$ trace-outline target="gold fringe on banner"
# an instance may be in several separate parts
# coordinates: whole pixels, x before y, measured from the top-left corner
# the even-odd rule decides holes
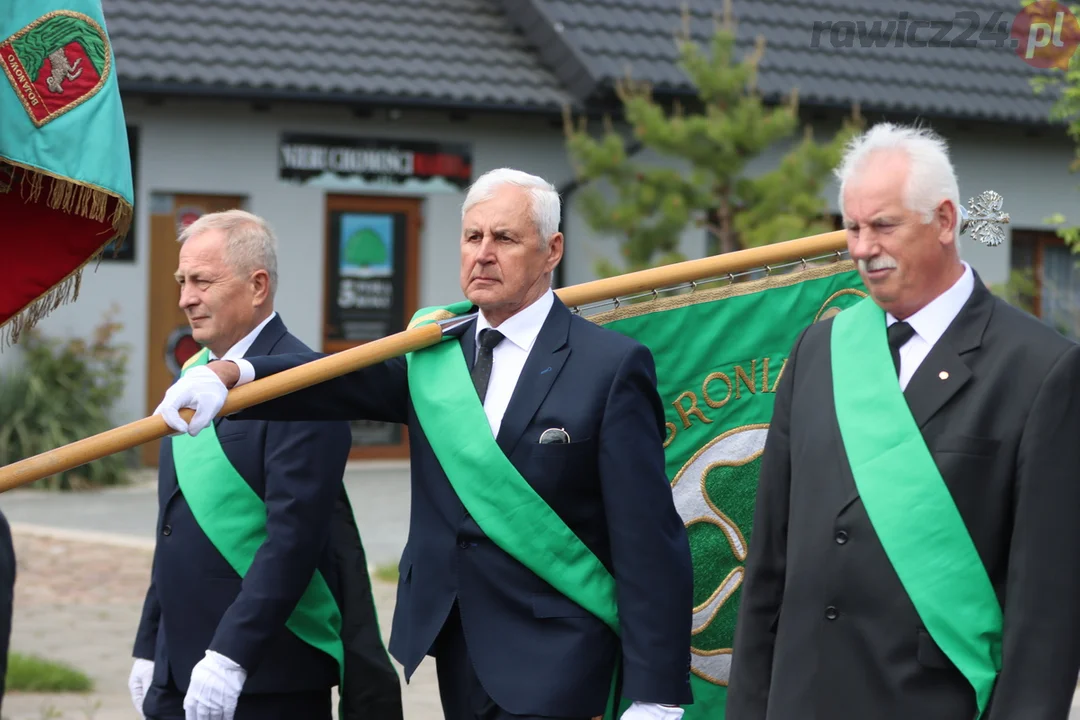
[[[4,177],[5,166],[11,167],[9,191],[17,184],[23,201],[32,204],[39,202],[48,185],[44,203],[48,208],[102,222],[107,220],[113,231],[87,259],[65,277],[0,325],[0,349],[18,342],[21,335],[31,329],[42,319],[60,306],[77,300],[81,286],[82,272],[86,265],[99,259],[109,244],[126,236],[133,221],[133,207],[116,194],[88,184],[60,177],[42,170],[0,157],[0,178]],[[5,192],[4,186],[0,184],[0,192]],[[110,202],[115,206],[109,213]]]
[[[828,260],[826,264],[808,266],[803,269],[744,282],[735,282],[715,288],[691,291],[671,297],[660,298],[622,306],[587,316],[590,321],[600,325],[646,314],[686,307],[697,304],[751,294],[781,287],[786,287],[807,281],[829,277],[837,274],[856,270],[856,264],[848,259],[841,260],[834,256],[827,256],[821,260]],[[792,265],[799,265],[801,261],[795,261]]]

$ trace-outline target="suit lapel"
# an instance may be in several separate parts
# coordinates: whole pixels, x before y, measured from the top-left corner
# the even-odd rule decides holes
[[[271,354],[273,348],[282,337],[286,334],[287,330],[279,313],[265,325],[256,337],[252,344],[244,354],[244,358],[264,356]],[[215,428],[219,428],[224,416],[218,416],[213,421]]]
[[[504,454],[509,456],[557,378],[570,352],[567,341],[571,317],[571,313],[557,297],[531,350],[519,377],[512,396],[500,426],[497,441]]]
[[[979,348],[993,309],[993,298],[976,274],[972,295],[913,375],[904,394],[917,425],[921,428],[963,388],[972,378],[971,371],[962,356]]]
[[[286,334],[287,330],[282,319],[280,314],[277,314],[260,332],[244,355],[245,358],[263,356],[271,354],[274,347],[281,338]]]

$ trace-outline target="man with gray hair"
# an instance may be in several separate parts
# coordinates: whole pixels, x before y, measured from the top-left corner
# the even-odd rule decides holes
[[[142,716],[153,720],[330,720],[332,687],[341,686],[341,720],[401,720],[400,684],[380,639],[363,551],[341,480],[352,440],[347,422],[281,422],[217,419],[205,431],[198,437],[181,435],[163,440],[159,463],[159,520],[152,575],[134,648],[135,661],[129,683],[134,704]],[[182,232],[176,280],[180,289],[180,303],[203,350],[185,364],[184,375],[204,370],[208,361],[309,351],[305,344],[289,333],[272,305],[278,280],[274,236],[263,219],[239,209],[202,216]]]
[[[623,720],[677,720],[691,697],[689,680],[693,601],[692,569],[688,540],[666,477],[663,444],[666,433],[652,355],[644,345],[572,314],[551,291],[551,276],[563,254],[558,195],[548,181],[519,171],[499,168],[479,178],[467,194],[462,211],[460,282],[466,302],[418,313],[415,322],[479,311],[475,318],[459,324],[454,340],[272,400],[238,415],[272,420],[367,419],[408,424],[410,442],[412,486],[411,523],[403,555],[390,649],[409,677],[427,654],[435,657],[443,710],[447,720],[584,719],[606,714],[612,694],[631,701]],[[295,354],[210,363],[200,377],[183,379],[169,390],[160,410],[169,426],[196,436],[221,409],[229,387],[314,360],[317,354]],[[190,425],[178,416],[181,406],[197,409]]]
[[[1080,346],[991,294],[971,267],[958,257],[959,190],[945,142],[929,129],[880,124],[853,140],[837,172],[850,256],[856,263],[870,296],[830,319],[810,325],[797,339],[781,375],[763,459],[735,638],[726,713],[728,720],[971,720],[1063,720],[1069,713],[1080,662],[1080,484]]]

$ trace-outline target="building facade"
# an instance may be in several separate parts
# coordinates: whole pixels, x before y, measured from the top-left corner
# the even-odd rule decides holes
[[[105,0],[105,13],[115,50],[135,168],[136,216],[132,233],[120,251],[86,271],[79,300],[55,311],[39,325],[47,335],[84,335],[114,307],[130,354],[128,378],[114,420],[127,423],[152,412],[183,358],[193,350],[174,280],[177,229],[206,212],[239,206],[268,219],[278,235],[280,283],[275,305],[290,330],[314,349],[333,352],[403,329],[416,308],[460,300],[457,266],[461,207],[468,184],[486,170],[507,166],[541,175],[564,191],[566,254],[558,283],[568,285],[592,280],[597,259],[618,257],[616,241],[592,232],[577,211],[561,116],[564,105],[595,117],[616,107],[610,89],[621,59],[677,96],[673,56],[658,40],[631,42],[616,31],[680,21],[663,3],[640,0],[641,13],[619,13],[619,3],[491,0],[313,2],[299,6],[261,0],[227,8],[208,2],[140,4],[134,0]],[[874,80],[872,63],[897,64],[866,50],[869,60],[853,70],[843,52],[790,45],[841,77],[785,72],[784,63],[806,66],[783,41],[792,29],[780,26],[776,66],[762,65],[762,86],[766,94],[800,88],[804,121],[823,134],[834,130],[836,117],[857,101],[868,121],[918,119],[946,135],[959,173],[962,202],[988,188],[1003,194],[1011,220],[1005,245],[989,249],[965,239],[963,255],[988,283],[1003,283],[1015,266],[1054,276],[1067,299],[1043,301],[1043,313],[1070,306],[1076,274],[1046,220],[1075,204],[1077,179],[1068,172],[1073,149],[1062,128],[1047,124],[1048,104],[1024,95],[1030,69],[1015,56],[993,55],[998,86],[961,78],[964,63],[919,86],[893,71]],[[406,440],[398,427],[356,423],[356,458],[404,457]],[[680,249],[690,258],[707,252],[704,230],[686,230]],[[703,38],[711,3],[697,2],[694,27]],[[751,173],[774,168],[782,147],[755,161]],[[735,3],[752,21],[761,6]],[[153,465],[157,447],[147,445],[142,460]],[[806,8],[797,21],[807,27],[814,19]],[[835,213],[835,185],[825,195]],[[907,74],[922,72],[919,55]]]

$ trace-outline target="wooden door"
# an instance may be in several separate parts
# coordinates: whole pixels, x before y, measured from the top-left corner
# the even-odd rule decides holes
[[[148,342],[147,359],[147,416],[153,412],[174,380],[183,362],[200,348],[191,338],[189,324],[179,305],[179,288],[174,277],[178,264],[179,246],[177,239],[181,230],[203,214],[243,207],[244,198],[240,196],[194,195],[154,195],[151,206],[150,229]],[[159,442],[155,441],[142,446],[143,465],[157,467]]]
[[[421,224],[421,200],[413,198],[328,195],[326,199],[326,270],[324,287],[322,348],[324,352],[337,352],[404,330],[418,307],[418,253]],[[399,424],[361,421],[352,423],[353,445],[350,457],[354,459],[408,458],[407,430]]]

